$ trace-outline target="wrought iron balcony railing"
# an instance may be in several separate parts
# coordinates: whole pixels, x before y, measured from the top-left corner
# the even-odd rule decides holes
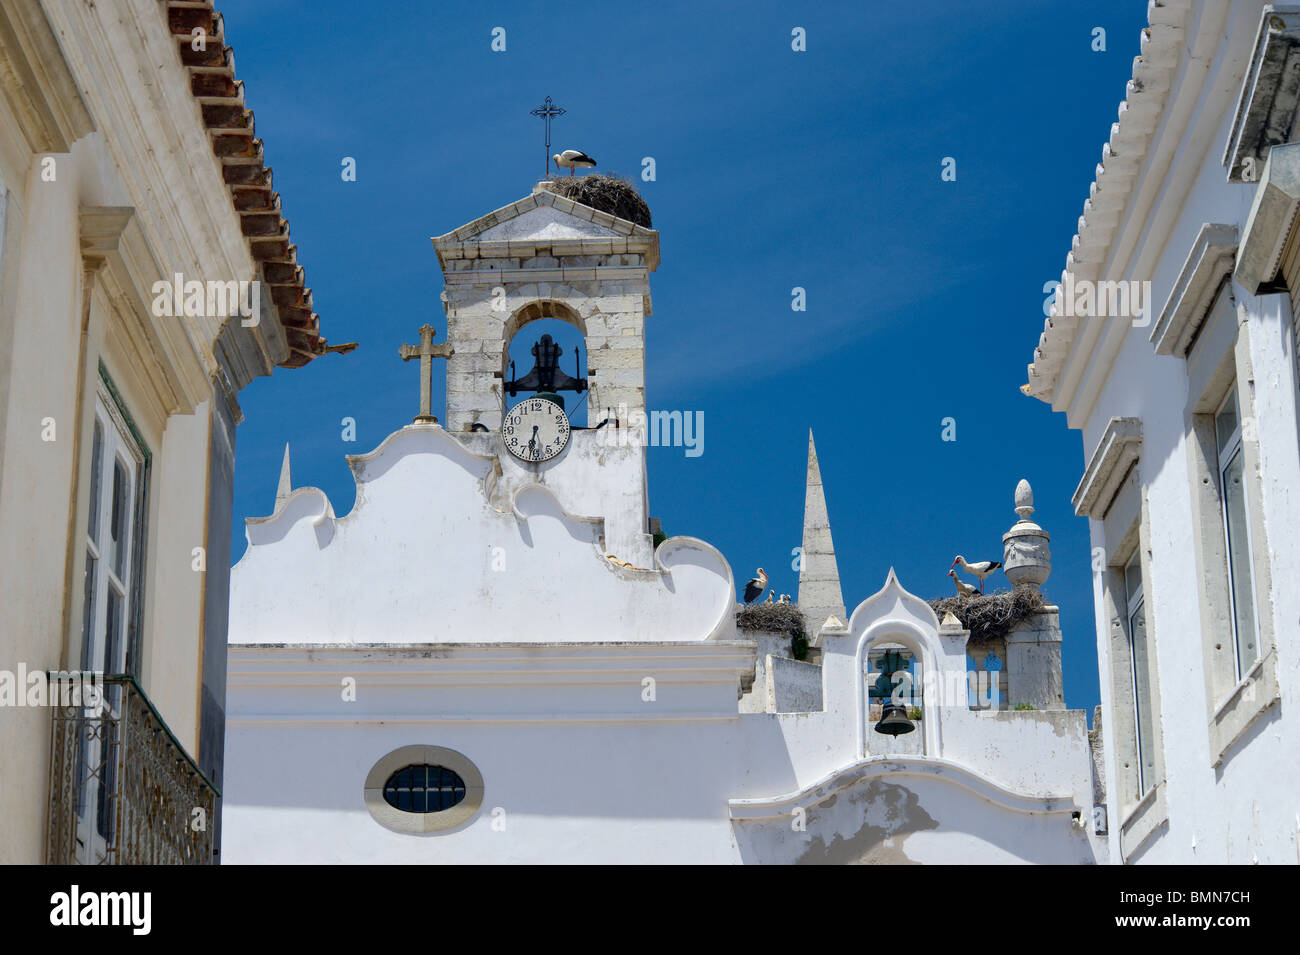
[[[76,675],[50,674],[51,695],[64,686],[63,696],[52,698],[52,722],[48,862],[54,864],[213,864],[217,791],[178,742],[135,679],[130,674],[98,677],[103,704],[89,709],[83,699],[71,699],[66,686]]]

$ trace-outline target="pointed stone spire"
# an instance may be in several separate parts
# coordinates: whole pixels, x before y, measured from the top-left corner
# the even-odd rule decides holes
[[[290,470],[290,459],[289,444],[286,443],[276,496],[275,507],[277,511],[292,492],[292,484]]]
[[[810,639],[815,636],[830,615],[842,620],[848,619],[844,604],[821,476],[811,429],[809,435],[807,475],[802,546],[802,562],[799,578],[798,602],[805,619],[805,626]]]

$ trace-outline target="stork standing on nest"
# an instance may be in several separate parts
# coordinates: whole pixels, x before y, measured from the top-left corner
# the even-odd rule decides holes
[[[950,569],[948,574],[954,581],[958,597],[966,598],[970,597],[978,592],[978,588],[963,581],[957,576],[955,570]]]
[[[993,561],[983,561],[969,564],[962,555],[957,555],[954,559],[951,570],[959,565],[965,571],[978,579],[980,593],[984,593],[984,585],[985,579],[1002,566],[1001,562]]]
[[[748,581],[743,596],[745,604],[753,603],[767,589],[768,577],[763,569],[764,568],[758,567],[756,576]]]
[[[775,590],[769,590],[767,598],[763,603],[764,606],[768,606],[773,604],[775,596]]]
[[[569,149],[557,154],[552,157],[557,167],[568,168],[572,177],[576,168],[591,168],[597,165],[595,159],[578,150]]]

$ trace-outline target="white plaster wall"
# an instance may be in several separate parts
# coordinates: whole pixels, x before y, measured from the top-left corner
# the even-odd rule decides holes
[[[767,656],[767,679],[768,711],[781,713],[818,711],[822,708],[822,693],[821,668],[817,665],[784,657]]]
[[[789,657],[790,653],[791,638],[789,634],[764,631],[743,631],[738,631],[744,638],[755,640],[756,650],[755,678],[752,688],[740,698],[740,711],[757,713],[774,711],[769,704],[769,671],[768,660],[772,657]],[[816,679],[819,689],[821,681],[820,669],[818,666]],[[820,703],[811,709],[821,709]]]
[[[1001,862],[1093,862],[1102,851],[1070,817],[1090,818],[1091,780],[1083,713],[978,713],[926,704],[937,749],[905,766],[860,756],[865,634],[897,635],[913,627],[935,663],[940,639],[925,603],[903,591],[892,581],[852,616],[861,633],[827,649],[823,712],[738,714],[736,688],[755,665],[753,641],[419,645],[376,647],[231,645],[223,855],[226,862],[687,862],[826,861],[889,855],[892,861]],[[462,829],[427,837],[396,835],[376,824],[364,806],[361,789],[369,769],[385,754],[410,743],[450,747],[474,761],[486,781],[483,809]],[[914,808],[880,831],[896,794]],[[791,828],[793,805],[807,807],[808,828]],[[888,787],[852,781],[888,773]],[[654,698],[644,696],[645,677],[653,677]],[[349,676],[356,693],[342,693]]]
[[[534,709],[520,714],[519,687],[477,687],[471,698],[478,717],[466,716],[441,693],[424,693],[422,712],[394,713],[387,694],[371,690],[362,675],[358,705],[340,702],[337,684],[309,691],[273,683],[256,688],[232,679],[227,747],[223,861],[227,863],[295,862],[314,863],[694,862],[795,861],[781,855],[797,843],[814,855],[835,838],[854,839],[865,822],[862,816],[816,824],[817,805],[810,802],[813,826],[796,838],[786,815],[756,836],[740,836],[726,813],[728,800],[796,792],[826,774],[812,770],[825,741],[817,734],[788,735],[789,722],[810,723],[809,715],[734,714],[734,691],[713,698],[713,711],[697,709],[690,719],[657,712],[611,719],[609,699],[583,700],[590,688],[554,690],[545,698],[555,710],[548,720]],[[930,862],[1094,861],[1085,836],[1071,826],[1068,812],[1045,818],[996,806],[958,783],[895,779],[942,828],[907,846],[909,859]],[[372,764],[392,750],[415,742],[450,747],[468,756],[483,773],[486,788],[483,809],[466,829],[430,837],[400,836],[375,824],[362,803],[362,784]],[[993,754],[1002,759],[1028,756],[1037,741],[1031,732],[1020,736],[1020,747]],[[666,676],[659,681],[660,701],[686,689]],[[1038,753],[1049,775],[1065,758]],[[504,830],[492,827],[497,809],[504,810]],[[627,698],[636,698],[635,681],[627,682]]]
[[[1268,529],[1281,703],[1262,719],[1217,771],[1212,765],[1198,595],[1201,589],[1194,557],[1185,408],[1189,398],[1187,364],[1182,359],[1154,354],[1149,327],[1129,329],[1083,426],[1085,456],[1092,452],[1111,417],[1140,416],[1143,427],[1141,476],[1150,509],[1152,578],[1145,587],[1155,623],[1169,824],[1128,861],[1159,863],[1271,862],[1294,863],[1300,859],[1296,819],[1300,817],[1300,732],[1292,715],[1298,707],[1300,592],[1289,583],[1300,578],[1296,490],[1300,485],[1300,449],[1297,445],[1295,362],[1288,339],[1289,307],[1280,296],[1259,299],[1233,287],[1250,335],[1259,441],[1263,460],[1260,481]],[[1166,299],[1203,222],[1233,224],[1244,231],[1255,186],[1228,183],[1220,155],[1229,132],[1240,74],[1217,76],[1216,85],[1230,87],[1234,96],[1211,99],[1220,109],[1194,118],[1207,149],[1180,152],[1173,168],[1161,174],[1176,183],[1191,165],[1190,188],[1164,195],[1145,218],[1156,225],[1141,236],[1128,261],[1153,263],[1149,271],[1128,271],[1133,278],[1152,278],[1154,314]],[[1118,835],[1122,819],[1117,802],[1113,707],[1132,703],[1110,699],[1108,631],[1099,578],[1093,579],[1107,755],[1112,853],[1118,859]],[[1258,3],[1246,35],[1234,32],[1225,47],[1237,56],[1253,42]],[[1092,547],[1105,548],[1102,526],[1093,521]]]
[[[79,346],[80,257],[75,242],[77,196],[75,167],[70,157],[60,157],[67,185],[56,189],[40,182],[35,162],[9,181],[15,193],[11,211],[22,229],[6,251],[6,299],[14,301],[14,321],[7,367],[0,371],[8,377],[0,503],[0,599],[6,609],[0,627],[0,667],[15,672],[20,661],[29,669],[60,669],[64,646],[63,623],[68,504],[72,491],[76,370],[65,361],[50,367],[48,355],[76,356]],[[44,855],[44,832],[32,821],[42,818],[47,785],[49,713],[43,709],[0,707],[0,755],[6,806],[19,808],[0,813],[0,862],[40,862]],[[55,419],[57,441],[42,441],[42,420]]]
[[[645,568],[653,567],[653,539],[646,531],[648,521],[645,470],[645,438],[642,430],[610,429],[571,431],[567,448],[553,460],[537,464],[524,462],[503,451],[500,433],[454,433],[455,438],[475,454],[497,457],[502,469],[499,485],[508,496],[531,484],[540,483],[552,492],[567,513],[602,516],[605,551],[633,565]]]
[[[657,548],[653,568],[626,568],[606,558],[599,541],[603,515],[571,515],[547,485],[497,480],[493,458],[477,456],[437,425],[413,425],[394,433],[372,454],[352,459],[358,482],[356,506],[349,515],[336,519],[322,491],[297,489],[271,518],[248,523],[249,548],[232,572],[231,643],[533,642],[698,640],[734,634],[734,587],[728,563],[711,546],[689,538],[673,538]],[[583,486],[580,478],[567,481],[569,492]]]

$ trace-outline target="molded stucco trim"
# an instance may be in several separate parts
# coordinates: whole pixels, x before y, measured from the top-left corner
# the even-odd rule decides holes
[[[728,812],[733,820],[749,820],[790,815],[797,808],[816,805],[863,779],[892,774],[911,776],[933,776],[965,789],[1005,810],[1029,814],[1062,814],[1080,810],[1070,795],[1035,796],[1014,792],[967,767],[947,759],[927,757],[891,757],[863,759],[833,773],[800,790],[769,798],[728,800]]]
[[[1084,474],[1072,498],[1076,515],[1100,520],[1130,468],[1140,458],[1142,445],[1142,427],[1140,419],[1131,417],[1111,419],[1091,457]]]
[[[319,723],[335,725],[530,722],[600,722],[666,720],[739,720],[732,689],[749,690],[755,677],[756,644],[751,640],[711,640],[694,642],[593,642],[558,644],[513,642],[470,644],[232,644],[229,649],[228,691],[254,693],[237,708],[231,707],[230,725]],[[533,689],[548,687],[566,690],[573,705],[559,712],[554,705],[523,705],[510,712],[484,712],[463,707],[448,693],[479,682]],[[642,680],[652,674],[660,687],[675,685],[727,687],[716,710],[708,710],[689,702],[678,708],[669,705],[647,706],[640,700]],[[587,709],[576,702],[603,687],[635,688],[628,709]],[[342,704],[338,689],[344,676],[352,676],[369,688],[364,700]],[[308,691],[301,705],[285,706],[285,698]]]
[[[1157,354],[1185,358],[1190,344],[1204,317],[1224,276],[1233,273],[1239,236],[1235,226],[1206,223],[1201,228],[1178,277],[1156,321],[1150,337]]]

